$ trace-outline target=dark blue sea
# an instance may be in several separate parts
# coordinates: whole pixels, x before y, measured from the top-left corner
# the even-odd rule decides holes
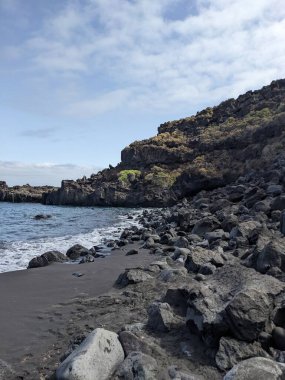
[[[0,272],[4,272],[22,269],[26,268],[29,261],[34,257],[50,250],[58,250],[65,253],[69,247],[77,243],[90,248],[94,245],[101,244],[107,239],[117,238],[120,234],[121,230],[126,227],[136,223],[133,219],[128,219],[129,214],[135,215],[141,211],[121,208],[73,207],[59,206],[48,206],[37,204],[22,203],[18,204],[0,202]],[[50,215],[50,219],[36,220],[34,217],[39,214]]]

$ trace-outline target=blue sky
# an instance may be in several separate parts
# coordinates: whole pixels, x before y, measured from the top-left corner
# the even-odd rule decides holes
[[[62,178],[77,178],[120,161],[120,151],[132,141],[150,137],[156,134],[159,123],[188,116],[208,106],[215,105],[228,98],[237,96],[250,89],[257,89],[275,79],[285,77],[285,13],[284,0],[48,0],[0,0],[0,125],[1,139],[0,162],[0,179],[5,180],[10,184],[59,184]]]

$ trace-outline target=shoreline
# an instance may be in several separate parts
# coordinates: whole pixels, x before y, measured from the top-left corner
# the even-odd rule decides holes
[[[130,244],[104,258],[97,258],[94,263],[78,264],[70,264],[54,263],[46,267],[1,273],[0,278],[0,327],[0,358],[9,364],[18,374],[25,373],[25,379],[33,379],[40,363],[44,363],[44,357],[47,351],[51,350],[58,341],[58,330],[62,330],[61,335],[70,317],[72,310],[68,310],[68,304],[79,299],[86,299],[101,296],[110,292],[117,292],[113,286],[120,273],[130,266],[147,265],[154,259],[145,249],[140,249],[140,254],[133,256],[125,256],[128,249],[138,248],[137,244]],[[85,274],[81,277],[76,277],[71,274],[75,272],[80,272]],[[61,336],[60,344],[64,345],[65,339]],[[60,357],[54,359],[58,361]]]

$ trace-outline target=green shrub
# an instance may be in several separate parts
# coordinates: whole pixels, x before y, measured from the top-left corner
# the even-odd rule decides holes
[[[119,181],[123,182],[124,183],[129,182],[129,177],[131,176],[135,176],[136,178],[140,176],[141,175],[141,171],[137,170],[133,170],[129,169],[131,170],[123,170],[118,173],[118,177]]]

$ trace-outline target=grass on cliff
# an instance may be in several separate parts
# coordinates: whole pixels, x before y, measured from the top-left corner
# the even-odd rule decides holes
[[[181,172],[178,170],[167,171],[157,166],[153,166],[151,172],[146,175],[144,179],[148,182],[152,183],[152,185],[161,187],[166,188],[168,188],[172,186]]]
[[[257,129],[261,125],[271,120],[274,114],[269,108],[264,108],[257,111],[253,111],[249,113],[242,118],[238,118],[230,117],[223,123],[219,124],[210,125],[202,131],[200,135],[201,141],[207,142],[211,142],[214,140],[222,140],[229,137],[237,136],[241,135],[244,131]]]
[[[141,175],[141,171],[137,170],[123,170],[118,173],[118,178],[120,182],[124,183],[128,183],[130,179],[130,178],[134,177],[135,178],[139,177]]]

